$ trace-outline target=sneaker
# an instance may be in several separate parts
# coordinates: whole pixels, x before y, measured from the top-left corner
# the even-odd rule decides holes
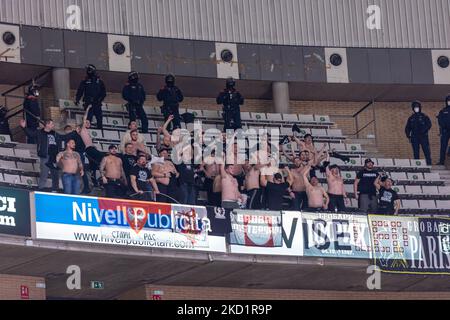
[[[438,166],[442,166],[446,164],[444,163],[440,162],[436,164]]]

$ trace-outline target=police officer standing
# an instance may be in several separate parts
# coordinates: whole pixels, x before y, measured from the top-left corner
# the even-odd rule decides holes
[[[143,106],[146,99],[146,93],[141,83],[139,83],[139,74],[136,72],[131,72],[128,77],[128,82],[124,88],[122,92],[123,99],[127,101],[127,108],[129,112],[130,122],[136,121],[137,117],[141,120],[142,128],[142,133],[148,133],[148,118],[144,110]]]
[[[426,114],[422,113],[422,107],[421,102],[416,101],[412,102],[412,109],[414,113],[408,120],[407,124],[405,128],[405,133],[407,137],[410,141],[413,147],[414,159],[420,159],[420,146],[421,146],[428,166],[432,165],[429,140],[428,133],[432,126],[430,118]]]
[[[223,115],[225,124],[224,131],[231,129],[237,130],[242,128],[241,122],[240,105],[244,105],[244,99],[240,93],[235,89],[236,83],[233,78],[229,78],[226,82],[226,89],[220,93],[217,99],[217,104],[223,105]]]
[[[450,94],[446,98],[445,107],[440,112],[438,116],[438,121],[440,128],[441,145],[440,154],[440,162],[436,165],[444,165],[448,148],[450,137]]]
[[[175,86],[175,78],[172,74],[165,77],[166,86],[159,91],[157,95],[157,100],[164,103],[161,109],[165,121],[168,121],[169,116],[173,115],[174,119],[172,122],[173,126],[173,130],[181,128],[181,124],[179,110],[179,105],[184,99],[183,94],[179,88]]]
[[[40,108],[38,99],[39,95],[39,91],[36,86],[30,85],[24,101],[23,106],[25,113],[26,127],[32,130],[37,130],[39,126]],[[32,144],[38,143],[37,142],[34,136],[27,136],[27,143]]]
[[[81,82],[77,91],[75,104],[78,106],[81,99],[83,96],[83,104],[85,111],[90,104],[92,107],[89,111],[87,121],[88,119],[91,123],[94,116],[96,117],[97,123],[97,128],[101,130],[103,127],[102,103],[106,96],[106,89],[104,83],[97,75],[97,71],[95,66],[90,64],[86,67],[86,71],[87,75],[86,79]]]

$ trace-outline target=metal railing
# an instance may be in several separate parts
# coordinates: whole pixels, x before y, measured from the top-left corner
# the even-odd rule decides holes
[[[353,121],[355,132],[346,134],[347,136],[356,138],[357,139],[361,138],[361,133],[368,128],[373,125],[373,133],[376,145],[377,144],[376,129],[377,131],[376,123],[375,102],[376,101],[372,100],[365,105],[355,113],[351,115],[333,115],[334,118],[346,119],[350,119]],[[369,112],[371,111],[371,120],[361,126],[361,120],[360,116],[367,113],[365,112]],[[369,111],[369,107],[371,110]]]

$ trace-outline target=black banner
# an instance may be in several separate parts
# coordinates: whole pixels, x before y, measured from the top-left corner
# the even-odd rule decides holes
[[[0,234],[4,234],[22,236],[31,236],[30,208],[29,191],[0,187]]]
[[[217,236],[222,236],[227,235],[232,232],[230,214],[232,210],[222,208],[218,207],[207,207],[207,213],[209,221],[210,219],[212,232],[210,232],[210,235]]]

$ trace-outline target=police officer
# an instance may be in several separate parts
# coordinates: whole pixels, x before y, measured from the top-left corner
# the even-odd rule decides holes
[[[440,154],[440,160],[437,165],[445,165],[446,153],[447,153],[450,136],[450,94],[446,98],[445,106],[440,112],[438,116],[438,121],[440,128],[441,145]]]
[[[97,75],[97,71],[95,66],[90,64],[86,67],[86,71],[87,75],[86,79],[81,82],[77,91],[75,104],[78,106],[81,99],[83,96],[83,104],[85,111],[89,105],[93,105],[89,112],[87,120],[91,122],[95,115],[97,122],[97,129],[103,129],[102,107],[102,103],[106,96],[106,89],[104,83]]]
[[[414,155],[414,159],[420,159],[420,147],[421,145],[426,161],[427,165],[431,166],[432,164],[431,156],[430,151],[430,147],[428,133],[432,126],[430,118],[426,114],[422,113],[422,104],[418,101],[413,101],[412,104],[412,109],[414,113],[408,120],[407,124],[405,128],[405,133],[407,137],[410,141],[412,145]]]
[[[158,101],[163,102],[163,106],[161,108],[165,121],[172,115],[174,116],[174,120],[172,122],[173,130],[181,128],[181,124],[179,110],[179,105],[184,99],[183,94],[179,88],[175,86],[175,78],[172,74],[165,77],[166,86],[159,91],[157,95]]]
[[[141,83],[139,83],[139,74],[136,72],[131,72],[128,77],[128,82],[123,89],[122,93],[123,99],[127,101],[127,108],[129,112],[130,121],[136,121],[137,117],[141,120],[142,128],[142,133],[148,133],[148,118],[144,110],[143,106],[146,99],[146,93]]]
[[[28,128],[32,130],[37,130],[39,126],[40,108],[38,99],[39,95],[39,89],[34,85],[30,85],[23,104],[23,107],[25,111],[25,117],[27,129]],[[34,136],[27,136],[27,143],[32,144],[38,143],[37,142]]]
[[[244,99],[240,93],[235,89],[236,83],[233,78],[229,78],[226,82],[226,89],[220,93],[217,99],[217,104],[223,105],[223,116],[225,124],[224,131],[231,129],[237,130],[242,128],[241,122],[240,105],[244,105]]]

